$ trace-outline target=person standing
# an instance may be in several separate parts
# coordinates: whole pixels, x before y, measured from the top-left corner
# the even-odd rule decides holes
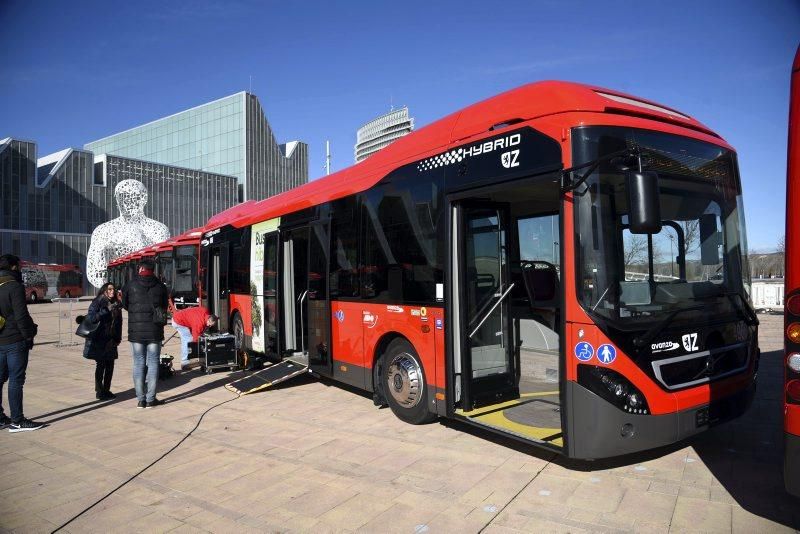
[[[90,337],[86,339],[83,357],[96,360],[95,379],[96,398],[100,400],[109,400],[116,397],[110,390],[115,365],[115,361],[118,357],[118,346],[121,342],[122,328],[122,314],[120,309],[121,305],[117,297],[115,286],[111,283],[105,283],[100,289],[96,297],[89,306],[87,317],[92,323],[99,323],[97,328]]]
[[[168,301],[168,291],[165,285],[154,276],[155,263],[149,259],[144,259],[139,262],[138,274],[123,288],[122,307],[128,311],[128,336],[133,356],[133,379],[139,408],[150,408],[163,404],[156,396],[160,356],[161,342],[164,338]]]
[[[198,341],[199,337],[206,328],[214,326],[217,321],[217,317],[209,312],[202,306],[196,306],[177,311],[173,314],[172,321],[172,325],[177,331],[181,338],[181,348],[182,352],[181,369],[187,369],[189,362],[189,343]]]
[[[23,388],[25,381],[29,352],[32,348],[37,331],[37,326],[33,321],[28,311],[24,287],[20,271],[20,259],[12,254],[0,255],[0,316],[3,324],[0,330],[0,428],[10,427],[9,432],[33,431],[42,428],[44,424],[25,419],[23,412]],[[10,410],[10,419],[4,412],[2,406],[2,388],[8,380],[8,399]]]

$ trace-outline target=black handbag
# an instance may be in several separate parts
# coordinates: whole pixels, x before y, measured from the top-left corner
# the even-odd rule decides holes
[[[100,321],[96,322],[91,321],[88,316],[78,316],[75,321],[80,323],[76,330],[75,334],[79,336],[87,339],[92,337],[95,333],[100,325]]]

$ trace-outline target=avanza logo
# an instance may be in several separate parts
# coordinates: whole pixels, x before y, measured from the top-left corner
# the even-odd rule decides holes
[[[677,342],[669,341],[660,342],[651,344],[651,352],[656,353],[670,351],[674,350],[680,347],[680,346]]]
[[[422,172],[434,168],[441,167],[460,162],[468,158],[490,153],[496,151],[513,147],[520,144],[521,140],[521,134],[515,134],[481,142],[473,145],[452,150],[424,160],[418,163],[418,171]],[[507,160],[501,159],[501,164],[505,165],[506,161],[509,163],[509,167],[517,167],[518,149],[515,154],[509,155]]]

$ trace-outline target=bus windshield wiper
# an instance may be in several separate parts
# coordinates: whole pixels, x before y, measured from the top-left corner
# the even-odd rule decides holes
[[[649,344],[654,337],[668,326],[678,314],[689,311],[695,311],[702,310],[705,306],[699,305],[689,307],[676,309],[668,314],[664,319],[657,323],[641,336],[634,338],[633,343],[636,347],[640,348]]]

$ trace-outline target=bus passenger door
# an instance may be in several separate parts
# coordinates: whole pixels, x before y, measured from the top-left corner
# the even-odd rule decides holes
[[[227,332],[229,327],[229,303],[228,299],[229,293],[228,275],[229,265],[228,242],[211,245],[210,258],[210,267],[208,275],[208,293],[210,301],[210,311],[219,318],[217,325],[217,332]]]
[[[307,365],[314,371],[330,376],[332,369],[332,362],[330,356],[330,305],[328,295],[328,232],[329,224],[325,222],[316,222],[311,225],[287,231],[283,246],[284,256],[284,333],[286,341],[286,348],[292,360]]]
[[[493,404],[509,398],[517,398],[518,392],[509,306],[512,284],[509,268],[508,233],[510,218],[507,204],[474,201],[456,204],[455,242],[459,284],[458,313],[461,362],[462,408],[467,411],[482,405]]]

